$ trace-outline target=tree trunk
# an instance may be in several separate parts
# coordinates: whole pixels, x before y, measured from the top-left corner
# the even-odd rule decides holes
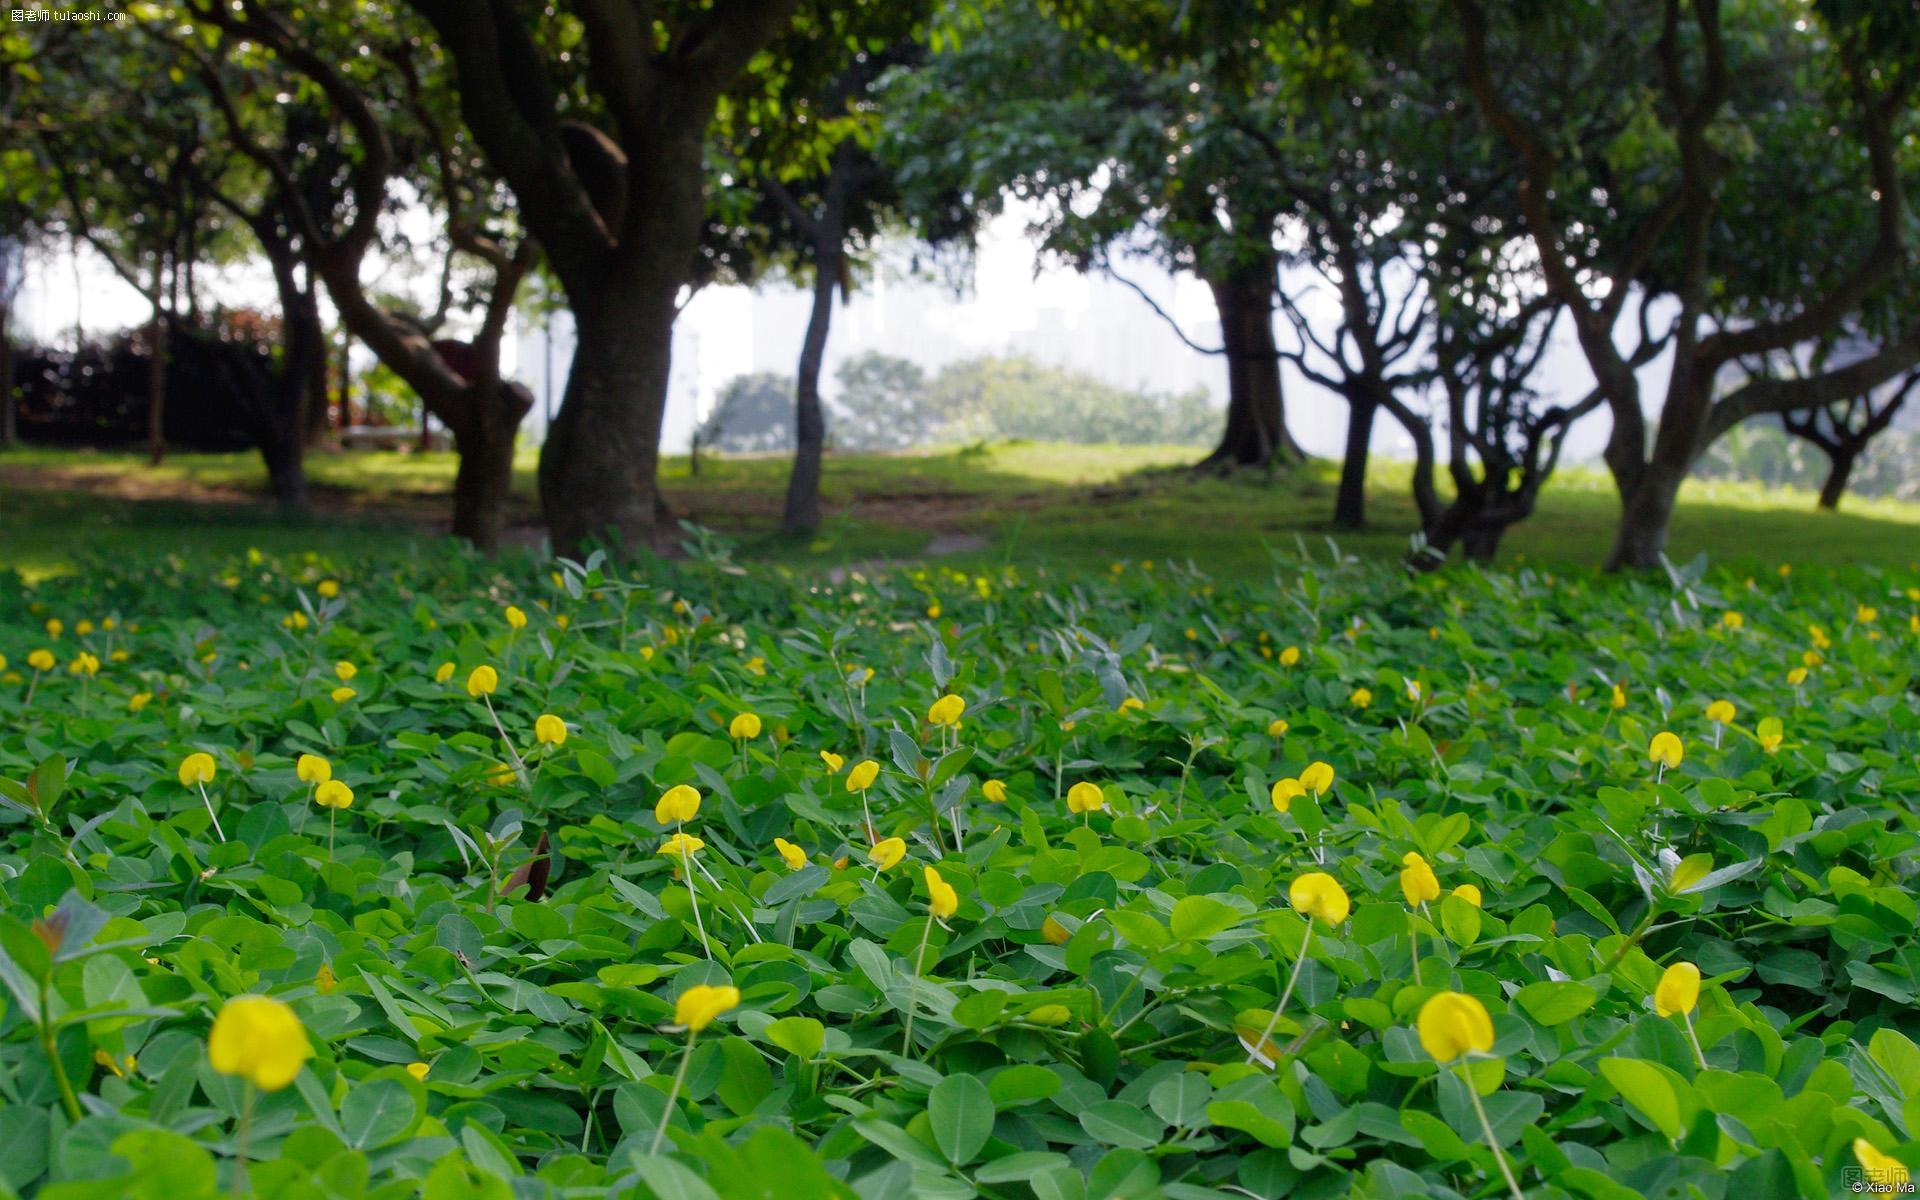
[[[511,492],[514,449],[518,426],[532,405],[532,394],[516,382],[498,381],[491,400],[478,396],[470,397],[471,419],[452,429],[459,462],[454,485],[453,533],[489,555],[497,549],[505,523],[506,508]]]
[[[664,285],[656,279],[652,290],[609,291],[587,307],[576,307],[577,341],[563,400],[542,450],[539,473],[541,500],[556,554],[576,555],[594,540],[608,539],[627,552],[652,550],[660,502],[657,485],[660,431],[670,367],[675,281]]]
[[[1818,504],[1819,509],[1832,511],[1837,510],[1840,501],[1846,490],[1858,453],[1850,450],[1828,450],[1830,468],[1819,495]]]
[[[16,444],[17,436],[16,402],[14,396],[14,357],[9,330],[10,305],[0,300],[0,448],[11,448]]]
[[[1615,543],[1606,561],[1606,570],[1649,569],[1659,566],[1667,544],[1671,519],[1685,472],[1655,460],[1641,472],[1633,486],[1622,495],[1622,507]]]
[[[270,488],[278,506],[289,513],[302,513],[307,509],[308,497],[303,458],[304,445],[298,423],[292,423],[285,431],[277,430],[261,444],[260,451],[268,472]]]
[[[150,464],[159,465],[165,454],[164,417],[166,386],[167,335],[165,320],[157,304],[148,327],[147,347],[148,351],[148,448]]]
[[[1305,454],[1287,431],[1278,352],[1272,326],[1275,278],[1274,266],[1269,259],[1266,266],[1207,281],[1218,309],[1228,376],[1228,398],[1225,431],[1216,449],[1199,465],[1203,467],[1263,466],[1302,461]]]
[[[330,377],[331,345],[316,310],[312,317],[314,327],[309,333],[315,347],[308,370],[308,386],[301,412],[299,435],[306,447],[315,447],[323,441],[329,429]]]
[[[337,425],[342,429],[352,424],[351,408],[351,381],[350,358],[353,336],[351,329],[345,327],[344,322],[340,332],[341,338],[338,363],[338,387],[335,401],[338,413]],[[328,418],[324,408],[320,415],[321,424],[317,435],[323,438],[328,431]]]
[[[782,532],[791,536],[810,536],[821,522],[820,492],[825,425],[819,390],[819,379],[833,311],[834,292],[840,278],[842,247],[840,230],[827,230],[816,248],[812,306],[797,367],[795,401],[795,453],[786,496]]]
[[[1379,406],[1376,400],[1356,394],[1349,397],[1349,422],[1333,519],[1334,526],[1341,529],[1358,530],[1365,527],[1365,480],[1372,428]]]

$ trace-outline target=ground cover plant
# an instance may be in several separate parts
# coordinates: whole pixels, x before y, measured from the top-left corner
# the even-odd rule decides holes
[[[1915,798],[1920,798],[1920,574],[1911,569],[1676,571],[1609,579],[1522,567],[1413,576],[1351,559],[1287,560],[1234,582],[1160,559],[1088,571],[905,569],[826,578],[701,560],[641,569],[434,553],[386,557],[243,553],[212,562],[138,557],[0,589],[0,1181],[41,1197],[837,1197],[1826,1196],[1854,1184],[1899,1182],[1920,1154]]]

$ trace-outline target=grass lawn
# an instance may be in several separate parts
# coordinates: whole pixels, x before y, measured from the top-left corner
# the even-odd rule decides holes
[[[738,558],[811,566],[923,555],[932,543],[958,565],[1008,560],[1101,567],[1116,559],[1189,558],[1219,574],[1259,571],[1273,551],[1326,554],[1335,467],[1323,461],[1276,478],[1197,478],[1179,468],[1197,456],[1190,447],[1082,446],[1011,443],[900,455],[831,456],[824,488],[826,521],[817,537],[805,545],[774,536],[787,472],[783,457],[704,459],[696,476],[685,457],[664,462],[662,484],[676,513],[738,541]],[[317,515],[288,522],[259,503],[266,482],[257,455],[179,454],[156,469],[139,456],[32,449],[0,455],[0,565],[42,575],[99,554],[223,552],[246,547],[400,553],[432,537],[444,515],[455,462],[449,454],[340,453],[315,455],[308,462]],[[1850,499],[1840,514],[1817,512],[1808,493],[1699,481],[1687,486],[1673,534],[1676,559],[1702,552],[1725,562],[1906,563],[1920,553],[1920,505]],[[1617,507],[1610,481],[1599,469],[1566,469],[1549,487],[1538,514],[1510,535],[1506,556],[1567,565],[1596,565],[1607,551]],[[1371,557],[1398,554],[1414,524],[1404,464],[1385,462],[1371,474],[1371,531],[1336,536],[1341,550]],[[515,517],[528,544],[537,544],[533,450],[527,449],[517,465]]]

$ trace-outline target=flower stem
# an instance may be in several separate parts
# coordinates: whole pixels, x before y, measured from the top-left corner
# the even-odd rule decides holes
[[[1480,1123],[1490,1149],[1515,1200],[1524,1200],[1524,1195],[1496,1140],[1492,1127],[1470,1075],[1462,1065],[1455,1067],[1460,1079],[1466,1086],[1471,1103]]]
[[[232,1182],[236,1200],[247,1195],[247,1152],[252,1116],[256,1095],[253,1083],[249,1080],[245,1085],[243,1105],[240,1116],[236,1136],[235,1162]]]
[[[40,982],[40,1023],[38,1029],[41,1045],[56,1083],[63,1107],[72,1121],[77,1122],[84,1117],[75,1093],[57,1049],[57,1032],[51,1019],[51,970],[47,977]]]
[[[1704,1057],[1704,1052],[1691,1019],[1691,1011],[1682,1014],[1689,1037],[1696,1054],[1697,1062],[1702,1070],[1710,1069]]]
[[[196,785],[202,797],[205,806],[220,841],[224,843],[225,839],[224,834],[209,798],[202,783],[196,781]]]
[[[683,840],[680,844],[681,854],[681,869],[686,882],[701,944],[708,960],[712,962],[713,956],[704,929],[697,898],[697,893],[693,881],[693,868],[691,860],[691,852],[686,848],[686,844]],[[684,838],[684,822],[677,822],[677,830]]]
[[[1308,953],[1314,929],[1313,923],[1309,918],[1306,935],[1303,939],[1300,954],[1272,1017],[1249,1051],[1248,1063],[1254,1062],[1276,1026],[1300,978]]]
[[[917,1008],[917,984],[919,979],[921,959],[930,937],[930,932],[934,919],[930,914],[923,928],[923,934],[913,959],[909,1001],[904,1028],[903,1047],[902,1054],[906,1057],[912,1057],[912,1031]]]
[[[689,1030],[686,1048],[671,1085],[662,1117],[649,1150],[650,1155],[658,1153],[673,1113],[678,1096],[684,1084],[697,1037],[697,1031]]]

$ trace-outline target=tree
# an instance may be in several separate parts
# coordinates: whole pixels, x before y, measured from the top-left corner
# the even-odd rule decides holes
[[[1828,469],[1816,502],[1821,509],[1836,510],[1859,460],[1874,440],[1887,431],[1911,396],[1920,389],[1920,370],[1914,370],[1854,395],[1780,415],[1785,431],[1819,449],[1828,461]],[[1798,378],[1831,370],[1834,356],[1858,361],[1875,355],[1877,348],[1869,339],[1856,336],[1825,339],[1805,354],[1775,353],[1747,369],[1751,376],[1762,377],[1775,372]]]
[[[794,379],[770,371],[736,376],[721,388],[712,411],[696,430],[693,439],[696,454],[706,448],[739,453],[771,452],[791,449],[794,444]]]
[[[1829,333],[1908,268],[1905,197],[1897,147],[1915,119],[1908,102],[1917,76],[1912,13],[1898,2],[1847,0],[1823,6],[1824,21],[1793,23],[1780,3],[1725,10],[1719,0],[1644,0],[1598,7],[1452,0],[1462,37],[1461,70],[1478,111],[1509,149],[1521,177],[1520,204],[1546,286],[1565,308],[1614,422],[1605,456],[1622,503],[1610,567],[1656,566],[1664,550],[1679,485],[1706,446],[1739,422],[1760,414],[1794,412],[1861,393],[1920,362],[1920,322],[1913,321],[1869,358],[1807,376],[1753,378],[1723,393],[1717,385],[1727,365]],[[1673,358],[1651,446],[1637,377],[1614,332],[1632,296],[1671,297]],[[1814,169],[1828,187],[1816,221],[1826,234],[1817,244],[1777,236],[1779,227],[1752,223],[1767,207],[1770,179],[1787,183]],[[1605,145],[1571,144],[1559,136],[1571,108],[1626,107],[1626,133]],[[1763,297],[1726,281],[1752,278],[1740,260],[1755,253],[1784,255],[1792,261],[1771,274],[1793,285]],[[1616,75],[1597,88],[1568,87],[1567,61],[1603,62]],[[1598,193],[1606,198],[1609,220],[1598,224],[1569,218],[1568,199]],[[1844,127],[1860,148],[1854,162],[1833,162],[1828,126]]]
[[[1109,5],[1087,13],[1013,5],[894,83],[887,104],[900,114],[882,135],[882,155],[894,165],[923,237],[964,236],[1004,210],[1009,198],[1029,202],[1039,211],[1032,231],[1045,255],[1083,271],[1103,271],[1136,290],[1193,350],[1225,357],[1230,389],[1224,434],[1203,467],[1295,462],[1303,456],[1287,430],[1273,325],[1279,262],[1273,226],[1285,198],[1233,116],[1259,83],[1236,38],[1214,26],[1173,29],[1171,9],[1134,24],[1115,25]],[[1128,277],[1126,263],[1139,257],[1204,280],[1218,308],[1222,338],[1216,347],[1193,338]]]
[[[861,450],[893,450],[924,444],[933,438],[940,424],[923,370],[913,362],[871,351],[842,362],[835,375],[841,390],[832,404],[836,446]]]
[[[477,155],[434,110],[433,98],[447,89],[424,85],[423,73],[442,68],[423,41],[402,26],[382,27],[376,44],[364,21],[330,25],[315,11],[302,26],[254,1],[194,0],[202,31],[180,42],[239,149],[264,171],[288,209],[289,242],[324,283],[343,324],[419,394],[426,406],[452,433],[460,459],[454,486],[453,531],[485,550],[495,547],[502,531],[517,427],[532,404],[527,390],[500,376],[500,346],[520,285],[537,261],[538,247],[508,222],[498,190],[479,168]],[[378,218],[390,205],[389,189],[410,171],[415,193],[430,197],[445,214],[449,256],[462,253],[483,265],[478,287],[479,331],[470,342],[433,338],[431,327],[374,301],[360,279],[364,261],[378,240]],[[290,81],[325,104],[324,132],[302,125],[298,110],[262,101]],[[300,186],[300,177],[333,154],[343,163],[317,195]],[[400,153],[389,131],[408,128],[418,158]],[[358,74],[338,64],[374,60]],[[442,273],[443,311],[451,268]],[[272,57],[264,63],[253,47],[267,47]],[[350,53],[354,47],[378,50],[377,56]]]
[[[465,125],[517,200],[519,213],[568,298],[578,335],[565,395],[541,453],[540,488],[543,509],[555,547],[565,554],[610,533],[632,547],[650,547],[659,505],[656,478],[674,318],[694,267],[704,228],[707,134],[722,96],[792,18],[800,0],[660,0],[575,0],[554,18],[536,15],[511,0],[408,0],[432,25],[457,68],[458,94]],[[564,95],[569,109],[605,119],[605,127],[569,124],[562,119]]]
[[[782,532],[796,536],[810,535],[820,522],[820,487],[826,431],[819,381],[837,292],[845,302],[866,250],[883,227],[897,222],[897,195],[890,174],[872,152],[882,76],[920,58],[915,36],[931,5],[904,0],[869,0],[803,10],[770,50],[785,70],[744,74],[722,107],[717,138],[766,203],[754,209],[765,230],[760,253],[774,269],[810,280],[812,303],[795,373],[794,461],[783,507]],[[864,47],[847,54],[848,44]]]

